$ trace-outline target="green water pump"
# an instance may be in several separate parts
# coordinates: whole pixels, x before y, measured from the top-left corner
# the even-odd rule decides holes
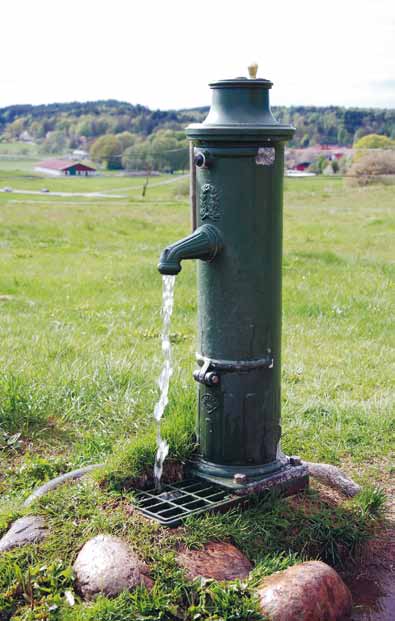
[[[196,176],[196,228],[191,235],[165,248],[160,258],[158,269],[163,274],[178,274],[183,259],[198,259],[198,342],[197,365],[194,377],[198,384],[198,406],[197,429],[199,453],[191,467],[195,475],[233,489],[259,489],[259,485],[267,486],[268,481],[283,483],[290,478],[305,484],[307,479],[306,470],[292,468],[292,461],[280,451],[281,426],[280,422],[281,321],[282,209],[285,142],[293,136],[295,128],[277,122],[271,113],[269,101],[270,80],[255,78],[255,66],[250,68],[250,77],[216,81],[210,84],[212,91],[212,104],[205,122],[188,125],[186,133],[193,146],[193,172]]]

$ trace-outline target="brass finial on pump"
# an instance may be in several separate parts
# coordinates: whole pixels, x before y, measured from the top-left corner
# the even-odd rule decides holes
[[[248,67],[249,77],[251,79],[256,79],[258,69],[258,65],[256,62],[252,62]]]

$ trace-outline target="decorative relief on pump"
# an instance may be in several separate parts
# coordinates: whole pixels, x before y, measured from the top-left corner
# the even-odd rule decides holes
[[[256,164],[265,166],[269,166],[273,164],[275,160],[275,148],[273,147],[262,147],[258,149],[258,150],[256,158]]]
[[[211,394],[210,394],[205,393],[201,398],[202,405],[203,405],[208,415],[212,415],[219,407],[219,401],[217,397]]]
[[[220,205],[218,193],[216,189],[213,185],[207,183],[202,186],[200,196],[200,215],[202,220],[208,219],[214,222],[219,220],[220,216]]]

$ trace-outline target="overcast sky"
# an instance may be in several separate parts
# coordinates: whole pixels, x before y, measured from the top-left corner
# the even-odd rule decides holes
[[[395,107],[395,0],[208,0],[70,0],[13,0],[2,2],[0,16],[0,107],[13,104],[96,100],[112,98],[163,109],[207,105],[210,99],[207,83],[211,80],[247,75],[247,65],[254,60],[259,64],[258,76],[273,80],[272,104],[341,105],[348,106]]]

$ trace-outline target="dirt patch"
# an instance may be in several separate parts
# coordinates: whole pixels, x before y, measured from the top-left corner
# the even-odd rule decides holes
[[[352,617],[352,621],[395,621],[395,483],[388,472],[383,472],[376,482],[385,490],[387,495],[386,516],[385,522],[380,524],[374,537],[363,549],[353,568],[341,574],[352,594],[354,604]],[[313,513],[322,502],[330,507],[337,507],[346,499],[341,494],[315,481],[310,486],[319,493],[318,498],[313,498],[303,495],[288,498],[287,502],[296,509],[302,508],[307,513]]]
[[[360,559],[356,570],[343,576],[352,593],[354,605],[352,621],[394,621],[395,617],[395,492],[395,482],[383,479],[381,483],[388,495],[387,510],[387,518],[384,524],[380,525],[375,538],[369,543]]]

